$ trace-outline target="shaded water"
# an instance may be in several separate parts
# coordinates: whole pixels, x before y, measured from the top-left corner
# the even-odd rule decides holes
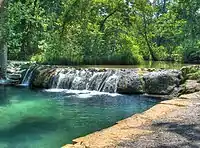
[[[138,96],[130,96],[114,94],[86,91],[78,91],[53,89],[45,91],[34,91],[24,88],[17,88],[0,86],[0,148],[57,148],[71,142],[73,139],[110,126],[114,124],[118,121],[137,113],[145,111],[157,103],[159,102],[153,98]]]

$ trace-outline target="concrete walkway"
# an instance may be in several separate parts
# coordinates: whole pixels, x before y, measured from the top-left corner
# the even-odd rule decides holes
[[[191,100],[192,103],[188,106],[186,108],[182,108],[174,111],[161,118],[154,121],[152,125],[146,127],[144,126],[140,128],[143,129],[153,131],[153,133],[137,138],[134,137],[135,140],[129,140],[121,142],[117,145],[114,147],[121,148],[200,148],[200,92],[196,93],[181,96],[181,98],[189,100]]]

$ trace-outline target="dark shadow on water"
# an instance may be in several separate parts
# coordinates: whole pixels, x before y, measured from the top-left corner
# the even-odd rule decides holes
[[[36,134],[36,135],[43,132],[53,131],[56,130],[59,121],[54,120],[54,118],[42,118],[34,117],[30,117],[28,118],[24,118],[24,119],[20,121],[21,122],[12,127],[8,129],[1,129],[0,132],[0,141],[6,141],[10,142],[10,140],[15,140],[16,137],[18,141],[24,141],[24,135],[32,135]],[[21,136],[22,136],[22,138],[18,138]]]
[[[7,91],[6,86],[1,86],[0,89],[0,105],[9,103],[9,100],[7,98]]]

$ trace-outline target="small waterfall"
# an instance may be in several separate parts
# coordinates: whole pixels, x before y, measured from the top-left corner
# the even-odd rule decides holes
[[[29,68],[26,72],[20,85],[23,86],[29,86],[32,75],[35,68],[31,67],[29,67]]]
[[[98,72],[94,73],[94,74],[91,78],[88,83],[87,89],[90,90],[103,91],[104,87],[105,87],[106,83],[110,76],[111,77],[114,73],[114,71],[110,70],[109,70],[105,72]]]
[[[53,81],[51,87],[52,88],[57,88],[59,76],[59,74],[61,71],[61,69],[56,69],[55,74],[53,77]]]
[[[109,77],[108,78],[105,82],[103,89],[101,91],[105,92],[116,93],[117,91],[117,85],[119,81],[120,76],[116,73],[114,74]]]
[[[56,87],[57,88],[61,88],[62,86],[63,80],[65,80],[66,75],[62,73],[59,73],[59,77],[58,80]]]
[[[89,78],[93,75],[92,72],[91,72],[87,70],[81,70],[79,71],[77,70],[76,74],[72,82],[72,84],[71,89],[76,90],[85,90],[87,88],[87,84],[89,80]]]
[[[73,69],[69,68],[71,69],[66,69],[58,70],[55,75],[53,79],[53,83],[51,88],[62,89],[80,90],[84,90],[109,92],[113,93],[116,92],[117,88],[117,85],[120,77],[120,73],[117,72],[119,71],[107,70],[106,71],[96,70],[85,69],[79,70]]]

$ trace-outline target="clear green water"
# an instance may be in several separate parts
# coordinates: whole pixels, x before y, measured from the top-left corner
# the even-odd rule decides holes
[[[138,96],[130,96],[92,92],[80,91],[69,91],[49,90],[48,92],[40,91],[34,91],[24,88],[16,88],[0,86],[0,148],[58,148],[68,143],[71,143],[72,139],[82,136],[87,134],[110,126],[114,124],[118,121],[137,113],[145,111],[157,103],[159,101],[152,98]]]
[[[179,69],[183,67],[183,66],[187,66],[192,65],[194,64],[190,64],[180,63],[174,62],[158,61],[145,61],[139,65],[88,65],[78,66],[76,67],[92,68],[124,68],[122,69],[126,68],[124,69],[129,68],[156,68],[171,69]],[[199,65],[198,63],[197,65]]]

